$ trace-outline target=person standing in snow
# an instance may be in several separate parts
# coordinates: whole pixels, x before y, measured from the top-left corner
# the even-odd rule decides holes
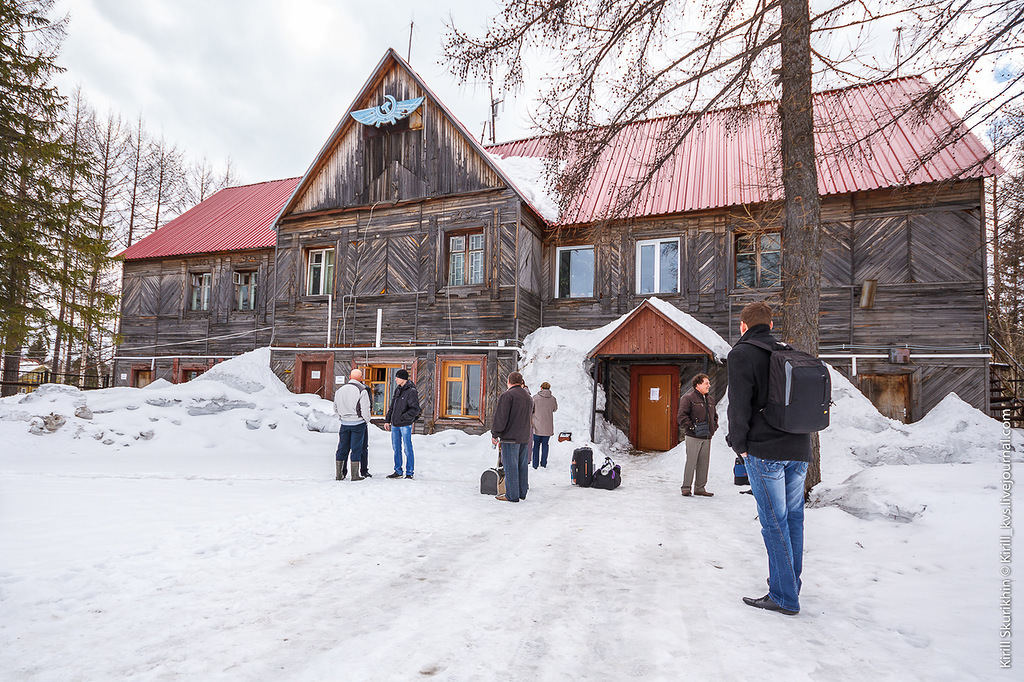
[[[553,414],[558,408],[557,401],[551,392],[549,382],[542,382],[540,391],[533,396],[533,414],[532,418],[533,438],[533,448],[532,465],[535,470],[540,466],[546,468],[549,449],[549,440],[554,433]]]
[[[710,462],[711,439],[718,427],[718,418],[714,400],[710,393],[710,377],[706,374],[698,374],[693,380],[691,390],[680,398],[677,420],[684,433],[686,456],[681,492],[683,496],[691,496],[691,483],[693,487],[692,495],[712,498],[713,494],[705,490]]]
[[[809,434],[795,434],[781,431],[768,424],[762,412],[768,401],[770,351],[746,342],[753,339],[773,347],[777,341],[770,333],[773,326],[771,309],[765,302],[757,302],[746,305],[740,315],[740,339],[728,355],[729,432],[727,441],[734,451],[744,459],[752,493],[756,503],[769,565],[769,593],[759,598],[742,597],[749,606],[792,615],[799,613],[804,529],[804,485],[808,464],[811,460],[811,438]]]
[[[528,491],[529,446],[532,428],[533,401],[529,393],[524,387],[522,375],[518,372],[511,372],[507,380],[507,391],[502,394],[496,403],[492,425],[492,444],[500,444],[501,459],[505,472],[506,494],[495,496],[499,501],[518,502],[525,499]]]
[[[336,454],[336,481],[345,479],[348,460],[351,454],[351,480],[356,481],[364,479],[360,472],[361,459],[368,432],[368,425],[370,418],[370,405],[368,392],[362,381],[363,375],[360,369],[354,369],[350,372],[349,381],[341,386],[336,392],[334,401],[335,409],[341,420],[338,448]]]
[[[394,472],[386,477],[393,479],[403,478],[403,463],[402,452],[404,444],[405,455],[404,479],[414,479],[414,453],[411,439],[414,423],[421,413],[417,389],[406,369],[399,369],[395,374],[397,386],[393,395],[391,404],[385,416],[385,429],[391,431],[394,456]]]

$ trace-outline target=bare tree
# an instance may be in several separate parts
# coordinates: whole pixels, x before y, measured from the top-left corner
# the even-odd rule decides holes
[[[154,230],[160,228],[162,212],[166,222],[166,213],[174,214],[181,210],[185,182],[184,159],[183,154],[176,145],[168,143],[162,134],[160,139],[151,144],[151,164],[149,170],[149,183],[153,204],[153,219],[152,226]]]
[[[125,246],[131,246],[137,238],[137,231],[141,225],[147,189],[146,179],[150,156],[150,139],[146,130],[141,112],[135,126],[128,136],[128,141],[126,172],[126,195],[125,218],[126,222],[125,237]]]

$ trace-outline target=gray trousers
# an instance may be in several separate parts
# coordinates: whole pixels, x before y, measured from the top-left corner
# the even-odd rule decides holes
[[[710,458],[710,450],[711,440],[697,438],[686,435],[685,442],[686,460],[682,488],[689,489],[692,483],[694,492],[704,491],[707,481]]]

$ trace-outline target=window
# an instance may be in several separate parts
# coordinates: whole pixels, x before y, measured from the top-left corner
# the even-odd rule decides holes
[[[383,418],[386,414],[387,410],[390,405],[393,392],[397,385],[395,381],[395,374],[403,365],[388,365],[386,366],[373,366],[361,368],[364,375],[364,383],[370,391],[371,411],[371,416]]]
[[[307,286],[306,291],[307,295],[327,295],[332,293],[334,270],[334,249],[318,249],[308,251],[308,263]]]
[[[675,293],[679,292],[679,241],[676,237],[671,239],[637,241],[636,274],[636,290],[638,294]]]
[[[482,232],[449,236],[448,247],[448,286],[477,285],[484,283],[484,236]]]
[[[240,311],[250,311],[255,310],[256,300],[257,272],[234,272],[235,297],[236,309]]]
[[[481,360],[451,360],[442,362],[441,385],[441,418],[479,418],[481,414],[480,406],[481,400]]]
[[[205,311],[209,310],[212,279],[212,273],[193,273],[191,279],[190,310],[197,311]]]
[[[579,298],[594,297],[594,248],[590,246],[562,247],[557,250],[557,298]]]
[[[781,282],[781,233],[777,231],[764,232],[736,233],[736,286],[743,288],[762,288],[779,286]]]

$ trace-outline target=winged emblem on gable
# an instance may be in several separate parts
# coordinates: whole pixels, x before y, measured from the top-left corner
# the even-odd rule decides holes
[[[351,116],[360,123],[379,127],[383,124],[393,124],[407,117],[421,105],[426,97],[421,97],[399,101],[387,94],[384,103],[379,106],[352,112]]]

